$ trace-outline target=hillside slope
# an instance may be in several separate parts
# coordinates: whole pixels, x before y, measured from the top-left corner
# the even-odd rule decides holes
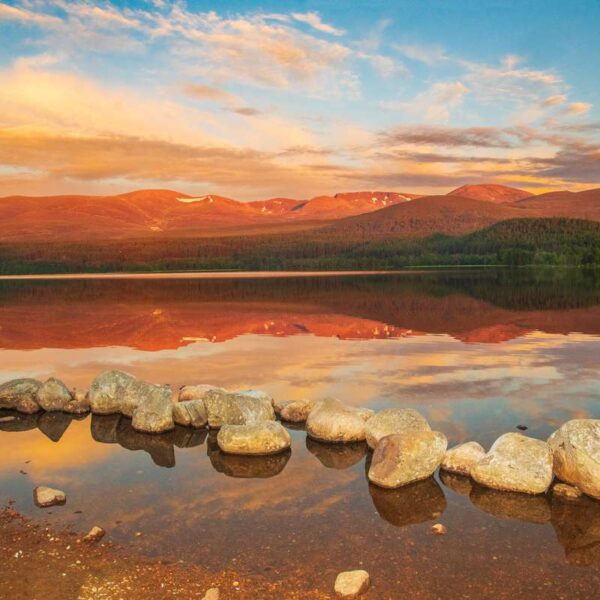
[[[464,185],[448,193],[449,196],[456,196],[495,203],[510,203],[534,195],[529,192],[517,188],[496,184],[476,184],[474,185]]]
[[[577,192],[562,191],[547,193],[523,199],[512,204],[515,208],[523,208],[536,211],[540,216],[547,217],[559,217],[585,219],[597,221],[600,220],[600,188]]]

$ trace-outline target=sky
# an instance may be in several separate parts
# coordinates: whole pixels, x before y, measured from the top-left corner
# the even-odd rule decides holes
[[[142,0],[130,1],[0,0],[0,195],[109,194],[144,188],[166,188],[197,195],[212,193],[247,201],[277,196],[304,198],[343,191],[372,190],[426,193],[445,192],[464,184],[490,182],[520,187],[537,193],[557,189],[581,190],[600,186],[600,1],[506,0],[284,1],[200,1]]]

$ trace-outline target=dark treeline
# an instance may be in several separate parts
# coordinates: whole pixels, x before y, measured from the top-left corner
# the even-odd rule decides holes
[[[573,219],[515,219],[502,222],[480,231],[462,236],[435,235],[425,238],[359,238],[345,239],[342,235],[332,236],[319,230],[283,235],[263,235],[193,239],[140,239],[86,243],[52,243],[0,244],[0,274],[36,273],[205,270],[310,270],[389,269],[432,266],[480,266],[501,265],[600,266],[600,223]]]

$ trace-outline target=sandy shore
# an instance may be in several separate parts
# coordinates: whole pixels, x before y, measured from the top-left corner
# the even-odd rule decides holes
[[[225,565],[222,571],[213,573],[196,564],[149,558],[136,554],[134,550],[114,545],[109,541],[110,533],[100,542],[82,542],[81,535],[68,531],[58,531],[25,517],[9,507],[0,510],[0,560],[2,564],[0,597],[15,600],[29,600],[36,598],[47,600],[118,600],[163,600],[167,598],[203,598],[208,588],[219,587],[221,600],[240,599],[280,600],[284,598],[291,600],[319,600],[329,598],[330,593],[301,589],[301,582],[286,580],[284,573],[277,583],[267,581],[256,574],[239,573]]]

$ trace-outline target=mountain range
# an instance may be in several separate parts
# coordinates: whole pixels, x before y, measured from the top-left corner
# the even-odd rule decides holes
[[[44,241],[92,241],[136,238],[213,237],[320,229],[340,232],[347,231],[371,236],[428,235],[433,233],[464,234],[506,219],[560,217],[600,220],[600,188],[579,192],[562,191],[535,195],[523,190],[491,184],[461,186],[445,195],[423,196],[409,193],[370,191],[340,193],[330,196],[318,196],[308,200],[281,198],[244,202],[212,194],[196,197],[169,190],[142,190],[111,196],[52,196],[42,197],[12,196],[0,198],[0,241],[11,242]]]

